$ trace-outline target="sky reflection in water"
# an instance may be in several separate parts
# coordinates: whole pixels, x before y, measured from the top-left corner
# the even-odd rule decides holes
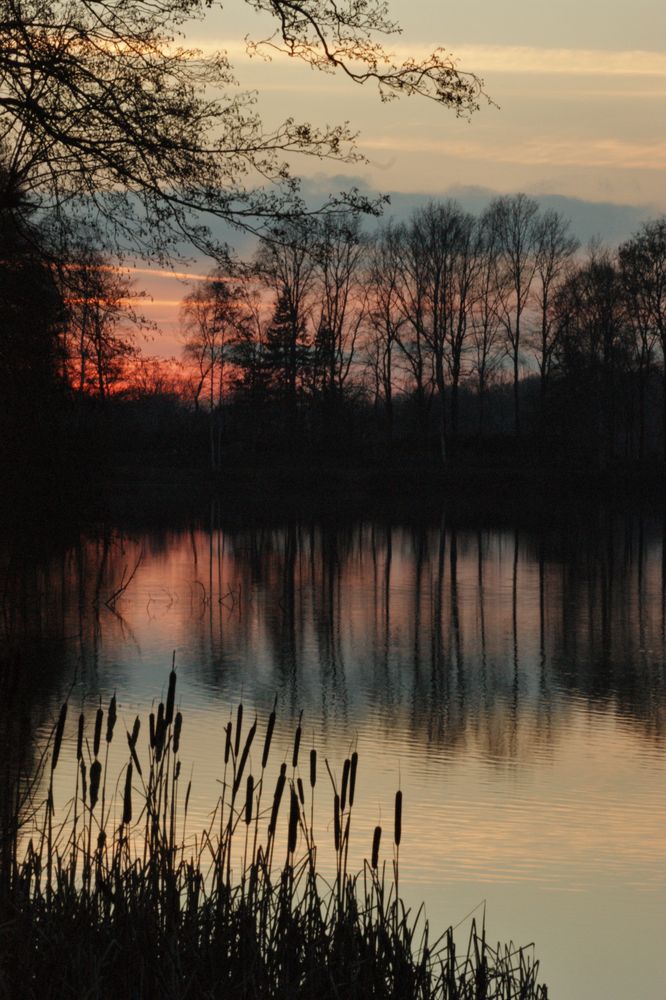
[[[412,903],[425,898],[435,926],[456,923],[487,898],[490,936],[535,942],[553,997],[624,998],[633,995],[638,961],[648,997],[660,994],[661,935],[666,922],[666,794],[663,545],[661,526],[648,520],[606,520],[591,531],[574,527],[537,534],[514,530],[454,530],[446,523],[416,526],[307,524],[225,530],[214,524],[185,531],[85,537],[57,557],[20,565],[5,559],[8,634],[30,633],[59,665],[41,696],[53,708],[74,678],[74,700],[91,706],[117,689],[122,718],[128,722],[164,692],[173,649],[179,673],[179,696],[185,716],[184,743],[193,767],[192,826],[203,826],[219,791],[224,723],[240,698],[265,721],[277,693],[284,751],[289,754],[293,719],[304,709],[305,747],[312,741],[339,767],[353,745],[360,753],[358,807],[352,844],[360,863],[378,817],[390,823],[393,793],[400,782],[405,798],[401,885]],[[134,570],[131,583],[109,608],[105,603]],[[319,839],[329,837],[328,817],[319,817]]]

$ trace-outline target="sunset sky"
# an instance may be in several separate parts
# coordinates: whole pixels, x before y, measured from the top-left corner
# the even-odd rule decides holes
[[[262,20],[243,3],[210,12],[187,33],[188,44],[227,50],[242,88],[258,91],[258,107],[270,125],[289,115],[318,123],[348,121],[360,132],[359,145],[369,163],[350,166],[312,160],[294,162],[294,170],[306,179],[306,192],[313,197],[351,185],[393,194],[391,211],[403,215],[423,198],[454,196],[475,211],[494,193],[523,191],[549,200],[569,217],[583,243],[596,234],[613,243],[632,233],[645,218],[666,212],[666,5],[650,0],[633,3],[562,0],[556,5],[537,0],[508,0],[503,4],[482,0],[473,5],[442,4],[433,0],[391,0],[391,14],[403,25],[403,33],[387,45],[397,55],[425,55],[439,45],[452,52],[461,67],[484,78],[487,92],[499,107],[484,105],[469,123],[428,101],[407,98],[382,105],[372,84],[361,88],[335,75],[316,73],[303,65],[278,56],[269,63],[245,56],[243,36],[262,37]],[[154,298],[145,310],[165,333],[150,349],[163,355],[176,352],[177,304],[184,294],[184,284],[171,278],[137,274],[137,280]]]

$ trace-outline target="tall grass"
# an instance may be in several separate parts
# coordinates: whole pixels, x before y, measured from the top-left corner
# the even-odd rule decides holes
[[[0,997],[63,1000],[67,998],[198,998],[395,1000],[547,1000],[547,989],[537,983],[538,964],[527,949],[489,946],[484,927],[472,922],[466,946],[458,952],[451,929],[434,941],[422,910],[412,916],[398,895],[403,793],[396,794],[393,829],[376,828],[361,872],[347,870],[359,755],[344,760],[339,786],[327,760],[322,768],[315,749],[302,756],[300,719],[289,758],[281,762],[275,785],[267,780],[277,714],[274,706],[262,735],[255,719],[248,725],[241,705],[226,727],[221,761],[221,794],[208,827],[190,836],[187,818],[191,784],[184,781],[181,764],[182,713],[176,709],[176,673],[171,671],[166,701],[149,715],[147,731],[138,717],[126,732],[127,762],[113,781],[109,775],[109,746],[120,733],[114,696],[106,710],[100,705],[91,721],[81,714],[76,721],[76,778],[64,815],[55,806],[54,778],[70,723],[67,704],[61,709],[43,765],[43,800],[15,813],[12,835],[5,838],[4,876],[0,883]],[[323,810],[327,837],[332,837],[335,865],[329,880],[318,870],[314,799],[322,784],[330,795],[330,813],[318,796],[317,815]]]

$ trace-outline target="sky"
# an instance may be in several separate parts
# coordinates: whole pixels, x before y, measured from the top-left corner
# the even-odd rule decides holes
[[[307,159],[293,162],[294,170],[305,178],[307,194],[336,192],[351,184],[392,195],[391,213],[405,216],[414,205],[431,197],[457,197],[468,209],[477,210],[495,194],[525,191],[564,211],[583,244],[595,234],[613,244],[633,233],[644,219],[666,213],[666,4],[652,0],[628,3],[617,0],[560,0],[556,4],[542,0],[479,0],[474,4],[443,4],[434,0],[389,0],[390,15],[402,25],[403,33],[386,43],[397,55],[425,55],[440,45],[452,53],[461,68],[480,75],[491,98],[468,122],[431,102],[413,97],[382,104],[373,85],[360,87],[336,75],[318,73],[295,61],[278,57],[269,62],[246,57],[243,36],[262,37],[267,22],[237,0],[223,9],[215,8],[187,29],[186,41],[207,51],[218,47],[228,52],[241,88],[257,90],[258,107],[269,125],[289,115],[319,124],[347,121],[360,132],[358,143],[368,162],[351,165]],[[155,354],[176,352],[177,304],[186,290],[181,282],[165,276],[136,275],[154,299],[145,311],[166,333],[152,348]]]

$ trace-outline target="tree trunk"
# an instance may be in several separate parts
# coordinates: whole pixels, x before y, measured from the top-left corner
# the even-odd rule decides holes
[[[664,468],[666,469],[666,354],[665,352],[664,357],[662,373],[662,448]]]
[[[446,433],[447,429],[446,424],[445,380],[444,375],[443,360],[440,355],[436,360],[436,371],[435,373],[440,405],[440,449],[443,467],[446,468],[448,457],[447,452]]]
[[[459,371],[455,370],[453,374],[451,384],[451,429],[453,436],[457,435],[458,431],[459,405]]]
[[[519,369],[517,345],[513,360],[514,377],[513,381],[514,409],[514,433],[517,438],[521,433],[520,406],[519,391]]]
[[[638,418],[639,420],[639,428],[638,457],[641,464],[643,463],[645,456],[645,404],[647,373],[643,365],[639,372],[639,398],[638,402],[639,412]]]

